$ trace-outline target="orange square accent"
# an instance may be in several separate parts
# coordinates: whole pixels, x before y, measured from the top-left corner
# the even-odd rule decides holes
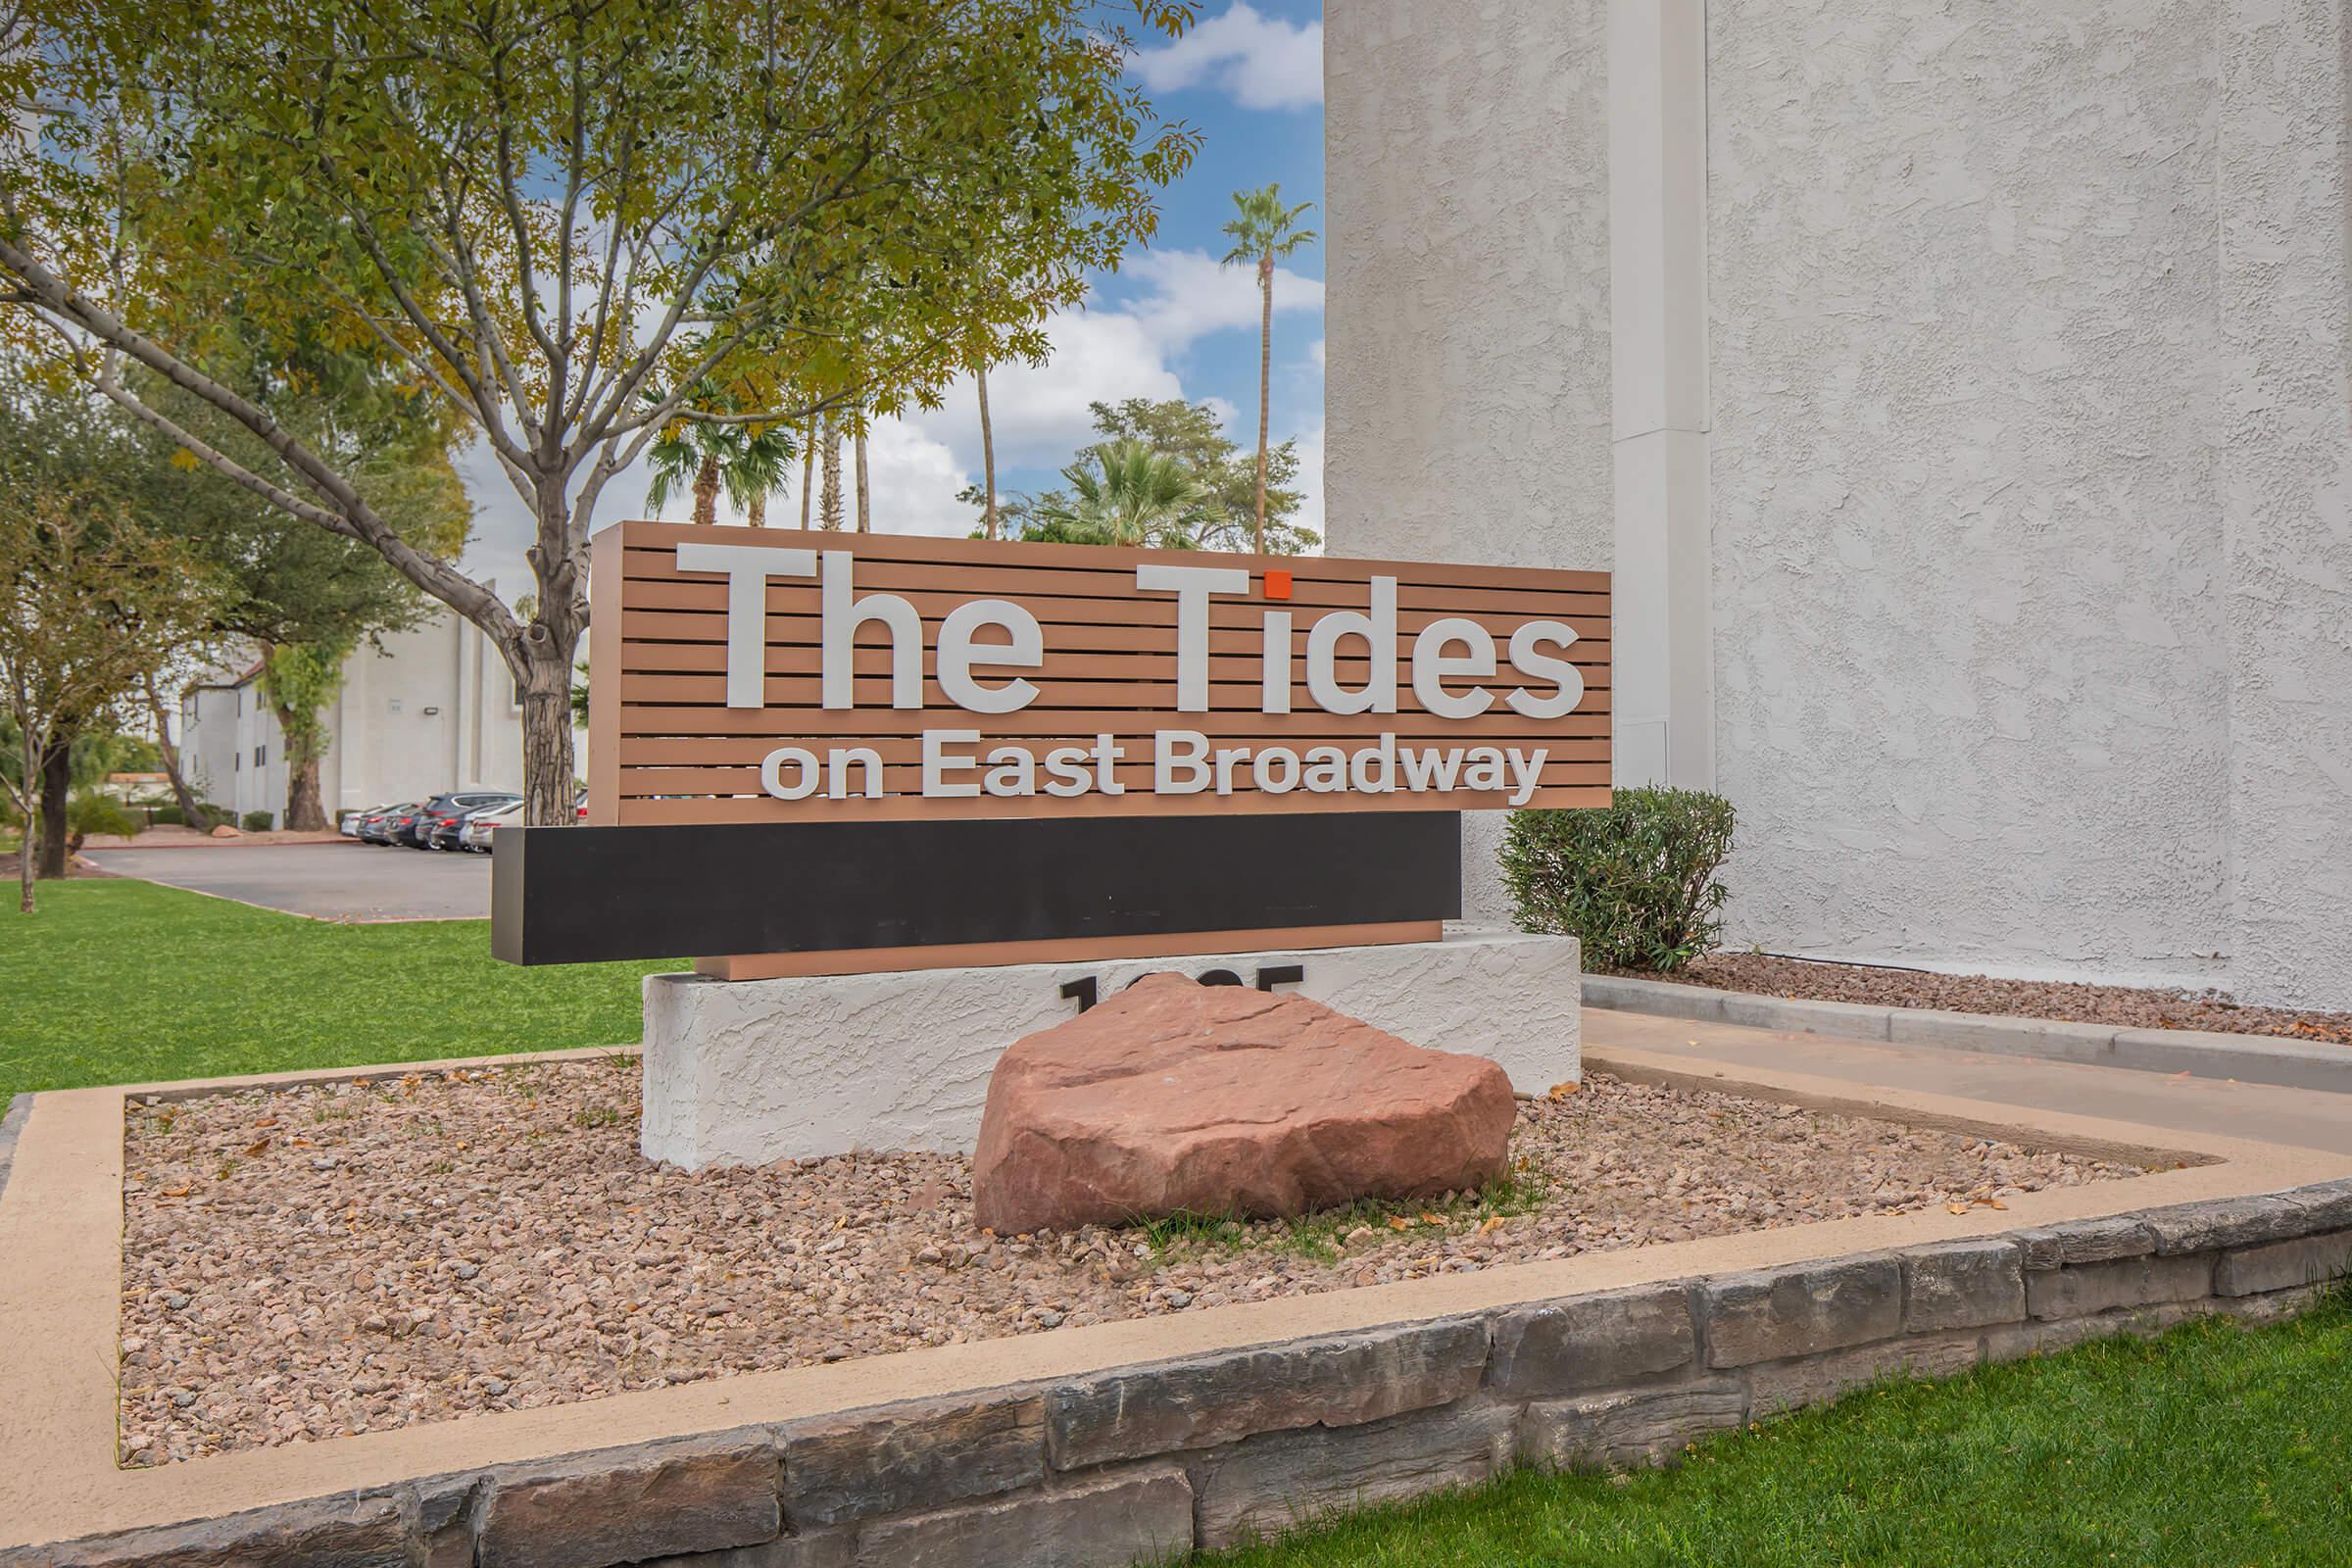
[[[1293,593],[1293,573],[1288,570],[1269,570],[1264,573],[1263,588],[1264,596],[1270,599],[1289,600]]]

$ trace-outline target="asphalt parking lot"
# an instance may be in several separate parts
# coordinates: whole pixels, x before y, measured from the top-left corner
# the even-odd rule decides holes
[[[490,903],[490,857],[345,843],[89,850],[88,858],[110,872],[323,919],[366,921],[416,919],[488,918]]]

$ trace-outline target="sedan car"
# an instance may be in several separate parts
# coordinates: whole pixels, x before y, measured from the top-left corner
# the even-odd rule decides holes
[[[492,834],[499,826],[521,823],[524,807],[523,802],[517,801],[501,807],[481,809],[469,814],[461,827],[458,848],[468,852],[490,853],[492,849]]]
[[[419,808],[414,821],[393,831],[390,841],[418,849],[433,849],[432,835],[446,826],[453,832],[465,813],[479,807],[504,805],[519,798],[510,791],[463,791],[438,794]]]
[[[404,813],[412,813],[417,808],[416,803],[401,803],[380,808],[362,816],[355,836],[363,843],[381,845],[390,844],[394,821]]]
[[[461,836],[466,825],[475,816],[520,805],[519,798],[507,798],[468,806],[461,805],[450,810],[433,814],[428,820],[427,846],[437,850],[458,850],[463,848]]]

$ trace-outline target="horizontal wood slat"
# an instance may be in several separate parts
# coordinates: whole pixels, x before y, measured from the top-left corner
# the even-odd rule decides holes
[[[1366,751],[1392,733],[1399,750],[1468,758],[1472,748],[1544,755],[1528,804],[1560,807],[1607,804],[1612,678],[1608,574],[1487,566],[1133,550],[627,522],[599,534],[594,547],[590,766],[590,820],[612,824],[1362,809],[1471,809],[1508,805],[1512,791],[1259,792],[1245,758],[1227,795],[1152,793],[1154,749],[1168,730],[1202,733],[1214,751]],[[729,582],[723,574],[679,571],[676,547],[687,542],[850,553],[857,600],[891,594],[909,602],[923,625],[921,709],[890,708],[895,656],[886,625],[865,621],[852,655],[854,708],[821,708],[821,579],[769,577],[763,591],[761,708],[728,708]],[[1306,681],[1308,632],[1322,615],[1368,612],[1373,575],[1396,577],[1396,713],[1330,714],[1315,705]],[[974,730],[979,740],[955,747],[980,765],[949,775],[958,784],[983,780],[989,752],[1008,745],[1036,757],[1110,736],[1123,750],[1110,774],[1126,791],[1060,796],[922,796],[922,731]],[[1025,678],[1036,694],[1019,711],[990,715],[956,708],[937,683],[942,623],[954,610],[980,598],[1010,600],[1037,617],[1045,649],[1041,665],[1021,669],[985,662],[1002,629],[982,630],[971,675],[986,689]],[[1493,704],[1471,719],[1445,719],[1420,708],[1412,686],[1413,639],[1439,618],[1466,618],[1494,639],[1498,671],[1492,677],[1446,676],[1449,694],[1484,686]],[[1178,596],[1138,589],[1136,567],[1148,564],[1245,570],[1250,592],[1208,601],[1206,711],[1178,710]],[[881,756],[884,797],[781,799],[761,792],[760,760],[785,745],[814,753],[868,745]],[[1572,713],[1529,719],[1504,702],[1515,689],[1549,698],[1557,684],[1511,666],[1511,632],[1533,619],[1565,621],[1576,640],[1540,650],[1574,666],[1586,689]],[[1263,624],[1275,610],[1291,615],[1290,713],[1263,712]],[[1345,689],[1359,688],[1373,672],[1370,645],[1352,633],[1335,648],[1334,676]],[[852,790],[864,785],[864,766],[849,764]]]

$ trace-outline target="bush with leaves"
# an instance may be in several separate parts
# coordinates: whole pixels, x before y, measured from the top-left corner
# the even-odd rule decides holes
[[[112,797],[95,791],[85,791],[72,797],[68,814],[69,849],[73,853],[79,853],[87,839],[93,834],[131,838],[141,830],[141,820]]]
[[[1718,912],[1728,894],[1715,875],[1734,843],[1735,812],[1728,800],[1705,792],[1644,787],[1619,789],[1607,809],[1524,809],[1511,815],[1499,860],[1521,929],[1579,937],[1586,968],[1673,971],[1713,949],[1722,923]]]

